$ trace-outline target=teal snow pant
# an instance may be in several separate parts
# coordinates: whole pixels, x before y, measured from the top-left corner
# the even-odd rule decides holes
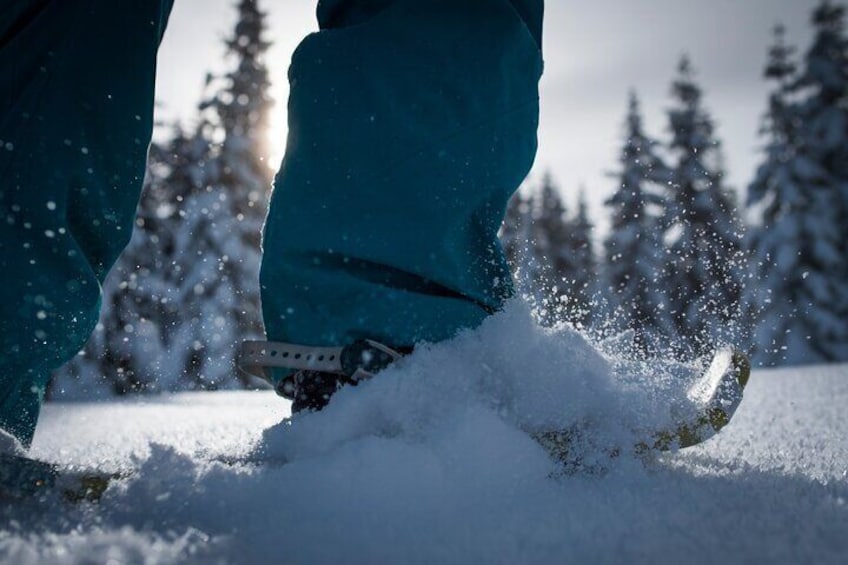
[[[173,0],[0,0],[0,245],[0,426],[27,444],[31,441],[49,373],[75,354],[83,346],[98,319],[101,281],[130,237],[143,176],[152,123],[156,53]]]
[[[268,339],[312,345],[342,344],[363,336],[397,346],[445,339],[496,311],[511,293],[511,278],[496,237],[507,200],[530,168],[536,149],[542,0],[331,0],[318,2],[319,32],[306,38],[294,55],[290,70],[289,137],[263,238],[262,301]],[[156,50],[170,9],[170,0],[0,0],[0,97],[0,267],[7,275],[0,295],[2,354],[0,365],[0,427],[30,442],[48,374],[83,345],[98,316],[100,282],[129,237],[150,134]]]
[[[475,325],[500,308],[512,291],[512,280],[497,235],[508,200],[528,172],[535,155],[538,118],[538,81],[542,71],[541,48],[542,0],[337,0],[318,3],[320,31],[307,37],[295,51],[290,67],[289,132],[286,154],[277,177],[265,231],[261,279],[264,320],[269,340],[317,346],[342,344],[368,337],[395,347],[409,347],[420,341],[440,341]]]

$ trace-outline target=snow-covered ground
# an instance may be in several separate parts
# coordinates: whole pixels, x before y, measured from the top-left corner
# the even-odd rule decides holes
[[[327,563],[846,563],[848,552],[848,365],[755,371],[740,410],[725,431],[703,445],[644,464],[628,457],[601,461],[604,471],[564,475],[524,431],[575,421],[587,424],[599,444],[632,441],[629,430],[661,421],[679,386],[675,367],[661,369],[656,382],[633,382],[569,330],[545,331],[535,327],[525,309],[515,306],[448,344],[425,348],[361,387],[340,392],[325,412],[288,419],[287,403],[268,392],[196,393],[103,403],[52,403],[45,407],[32,455],[64,464],[130,472],[130,477],[114,482],[99,504],[69,505],[54,497],[8,505],[0,513],[0,561],[7,563],[140,563],[144,562]],[[262,462],[220,463],[220,457],[248,458]]]

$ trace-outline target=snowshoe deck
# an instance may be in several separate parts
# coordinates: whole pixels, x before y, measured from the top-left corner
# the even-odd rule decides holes
[[[662,451],[691,447],[710,439],[729,423],[739,406],[749,379],[751,367],[747,356],[737,350],[728,347],[719,350],[714,356],[709,367],[702,377],[691,387],[688,393],[689,398],[699,409],[699,413],[692,421],[679,423],[676,429],[656,432],[646,443],[637,445],[637,450],[645,451],[650,449]]]
[[[19,455],[9,454],[0,454],[0,496],[4,499],[18,499],[30,497],[51,488],[55,485],[57,474],[56,468],[51,464]]]
[[[644,433],[645,439],[630,448],[617,447],[608,450],[607,455],[612,459],[627,451],[635,455],[642,456],[652,452],[660,452],[686,448],[702,443],[715,435],[729,423],[741,402],[744,390],[749,380],[751,367],[748,358],[741,352],[731,347],[726,347],[718,350],[713,356],[708,368],[689,390],[687,395],[689,400],[697,409],[695,417],[679,422],[674,428]],[[587,431],[576,427],[571,429],[539,432],[533,434],[534,439],[556,460],[571,468],[581,468],[582,455],[575,445]]]
[[[122,477],[117,473],[105,473],[89,470],[64,469],[56,465],[19,455],[3,454],[0,458],[0,499],[9,500],[21,500],[34,498],[51,493],[60,493],[64,500],[71,503],[89,502],[94,503],[98,502],[112,481]]]

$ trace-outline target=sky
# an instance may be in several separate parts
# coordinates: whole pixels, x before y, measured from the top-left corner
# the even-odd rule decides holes
[[[543,46],[546,70],[540,85],[541,107],[539,150],[530,181],[549,170],[562,189],[568,208],[575,209],[577,190],[584,187],[592,215],[602,234],[606,223],[603,201],[614,191],[616,180],[607,174],[615,169],[623,137],[623,125],[630,89],[640,96],[647,132],[663,141],[667,138],[665,111],[670,107],[670,86],[682,54],[689,54],[704,92],[704,105],[717,123],[717,134],[722,143],[729,184],[742,192],[752,179],[760,156],[757,130],[767,102],[768,86],[761,77],[774,25],[781,21],[787,28],[787,40],[805,53],[811,39],[810,14],[819,0],[599,0],[585,1],[547,0]],[[236,0],[177,0],[160,52],[157,93],[160,119],[192,121],[206,73],[227,70],[222,40],[234,24]],[[274,44],[267,59],[277,103],[272,122],[272,141],[275,152],[272,162],[279,163],[285,144],[286,73],[293,50],[305,35],[317,29],[314,16],[315,0],[265,0],[261,5],[268,14],[268,37]]]

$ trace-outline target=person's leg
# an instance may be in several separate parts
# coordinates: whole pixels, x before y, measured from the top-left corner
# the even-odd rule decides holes
[[[397,2],[397,0],[318,0],[317,14],[320,30],[347,27],[365,22],[378,14],[384,9]],[[540,50],[542,45],[542,29],[544,5],[544,0],[508,0],[511,4],[536,42]]]
[[[512,292],[512,281],[497,235],[507,201],[528,172],[535,155],[538,118],[538,81],[542,72],[541,47],[542,0],[324,0],[318,4],[320,31],[306,38],[294,54],[290,69],[289,132],[287,151],[277,178],[264,236],[261,278],[264,319],[269,340],[315,346],[343,345],[366,337],[397,348],[446,339],[497,311]]]
[[[80,350],[98,319],[100,293],[99,284],[130,237],[151,135],[156,53],[173,0],[0,0],[0,189],[0,272],[5,273],[0,295],[0,427],[28,445],[32,438],[45,386],[50,372]]]

